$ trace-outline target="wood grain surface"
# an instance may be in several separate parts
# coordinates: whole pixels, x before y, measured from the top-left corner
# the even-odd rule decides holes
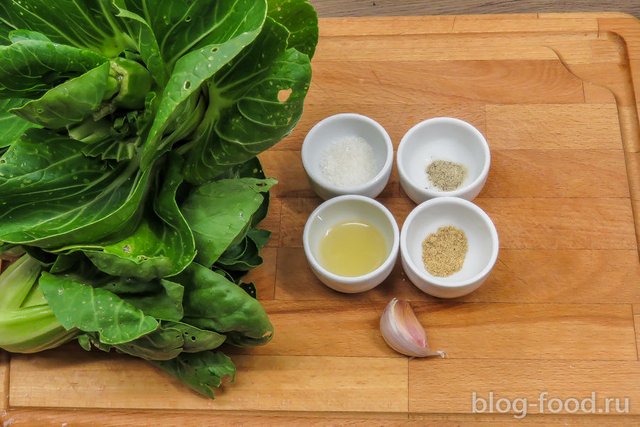
[[[126,356],[83,351],[73,344],[35,355],[2,355],[0,362],[0,404],[5,425],[378,425],[603,425],[640,424],[640,258],[638,250],[640,211],[640,138],[638,110],[640,95],[640,23],[627,14],[535,14],[524,15],[322,19],[320,44],[313,64],[314,76],[302,120],[296,130],[280,144],[260,156],[266,173],[279,179],[264,226],[273,232],[262,266],[250,274],[277,331],[270,345],[253,349],[227,349],[238,366],[237,382],[218,393],[216,401],[203,398],[144,362]],[[321,202],[309,188],[300,159],[301,142],[310,128],[323,117],[348,111],[368,115],[386,127],[396,147],[404,133],[415,123],[433,116],[455,116],[471,122],[486,135],[493,153],[489,180],[476,202],[493,218],[500,236],[500,257],[488,281],[476,292],[452,301],[442,301],[422,293],[409,282],[399,265],[381,286],[360,295],[339,294],[320,284],[307,266],[300,237],[308,214]],[[381,311],[393,296],[410,300],[433,348],[447,351],[447,359],[406,359],[385,345],[378,328]],[[625,413],[572,413],[571,409],[529,406],[526,417],[516,420],[513,413],[474,413],[473,395],[538,402],[543,391],[548,399],[585,399],[596,393],[600,410],[606,398],[630,399]],[[379,200],[391,209],[400,226],[414,205],[403,193],[395,170]],[[420,2],[376,2],[392,13]],[[316,1],[321,14],[333,4],[335,15],[340,2]],[[352,8],[369,9],[373,2],[350,2]],[[490,2],[467,2],[487,6]]]
[[[589,12],[616,11],[630,13],[640,18],[640,4],[635,0],[566,0],[562,1],[552,0],[409,0],[311,0],[321,16],[328,17],[342,16],[399,15],[434,15],[493,14],[555,12]]]

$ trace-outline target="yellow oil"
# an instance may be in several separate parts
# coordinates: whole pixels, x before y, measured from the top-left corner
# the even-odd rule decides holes
[[[336,225],[330,228],[322,239],[319,246],[319,260],[323,267],[334,274],[352,277],[366,274],[378,268],[385,261],[388,251],[387,244],[383,235],[375,226],[362,221],[347,221]]]

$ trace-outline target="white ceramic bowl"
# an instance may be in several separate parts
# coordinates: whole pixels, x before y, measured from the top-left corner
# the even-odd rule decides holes
[[[445,196],[460,197],[472,201],[481,191],[486,181],[490,166],[490,152],[488,144],[481,132],[467,122],[458,119],[442,117],[430,119],[420,122],[408,131],[401,140],[397,152],[397,164],[401,186],[407,194],[416,204],[436,197]],[[462,184],[458,189],[451,191],[442,191],[432,185],[426,172],[428,165],[435,160],[442,160],[454,162],[464,165],[468,171]]]
[[[344,113],[328,117],[319,122],[309,131],[304,140],[301,152],[303,165],[309,179],[310,185],[319,197],[326,200],[339,195],[354,194],[372,197],[378,196],[384,189],[389,179],[393,162],[393,147],[390,137],[384,128],[374,120],[362,115],[351,113]],[[330,144],[342,138],[353,136],[364,138],[372,147],[376,163],[376,172],[373,178],[367,182],[353,187],[339,187],[330,182],[323,174],[321,168],[321,161]]]
[[[399,248],[399,230],[395,219],[386,207],[373,199],[364,196],[354,195],[345,195],[333,198],[323,203],[315,209],[306,222],[303,234],[303,244],[306,257],[313,272],[323,283],[334,290],[346,293],[355,293],[369,290],[377,286],[389,276],[396,262]],[[387,244],[387,255],[385,261],[373,271],[364,275],[351,277],[334,274],[323,267],[319,261],[319,249],[321,240],[332,226],[351,220],[365,221],[374,226],[381,232]]]
[[[426,293],[441,298],[454,298],[468,294],[480,287],[489,275],[496,262],[499,249],[499,240],[495,226],[487,214],[473,203],[463,199],[452,197],[442,197],[432,199],[417,206],[407,217],[402,227],[400,249],[403,268],[407,276],[414,285]],[[462,269],[449,277],[435,277],[424,268],[422,256],[422,242],[429,235],[436,232],[438,228],[451,225],[465,232],[468,242],[468,249]]]

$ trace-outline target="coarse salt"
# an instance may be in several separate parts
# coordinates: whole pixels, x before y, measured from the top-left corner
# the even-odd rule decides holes
[[[342,188],[358,186],[365,183],[375,177],[379,169],[373,148],[364,138],[357,136],[349,136],[333,141],[324,152],[320,161],[320,169],[325,178],[330,182],[335,185]]]

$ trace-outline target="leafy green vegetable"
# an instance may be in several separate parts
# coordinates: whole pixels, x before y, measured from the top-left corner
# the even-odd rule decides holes
[[[264,199],[261,193],[266,192],[275,184],[275,180],[270,179],[262,180],[251,178],[239,178],[235,179],[224,179],[197,187],[184,202],[181,209],[194,235],[198,252],[195,260],[204,265],[211,266],[229,246],[235,242],[238,236],[251,221],[252,217],[262,205]]]
[[[135,231],[122,240],[100,248],[88,248],[83,251],[95,265],[103,271],[110,274],[134,277],[145,280],[175,275],[179,273],[191,263],[196,255],[196,249],[193,233],[178,206],[176,201],[177,191],[182,182],[180,171],[181,163],[179,158],[174,158],[170,163],[163,183],[154,201],[154,205],[151,212],[143,218]]]
[[[318,30],[316,13],[312,5],[309,3],[296,0],[270,0],[268,3],[268,16],[273,19],[288,30],[289,36],[287,46],[313,58],[318,38]]]
[[[146,314],[151,316],[158,320],[173,321],[178,321],[182,319],[184,314],[182,304],[184,288],[180,285],[165,279],[161,279],[156,281],[142,282],[135,279],[130,279],[120,278],[118,282],[110,280],[106,283],[98,285],[94,283],[94,287],[98,287],[104,289],[117,295],[125,301]]]
[[[26,101],[26,100],[18,98],[0,100],[0,129],[2,129],[2,133],[0,135],[0,149],[8,147],[24,133],[28,129],[36,126],[35,124],[16,116],[12,113],[10,111],[23,105]]]
[[[39,99],[30,101],[19,108],[15,108],[12,112],[25,119],[47,128],[56,129],[81,122],[90,114],[99,108],[108,89],[110,63],[105,63],[75,78],[69,80],[49,90]]]
[[[227,342],[240,346],[263,344],[269,341],[273,334],[273,327],[266,313],[258,301],[247,294],[244,290],[217,273],[194,262],[182,273],[174,279],[185,287],[185,291],[183,304],[185,312],[185,321],[201,328],[223,333],[227,336]]]
[[[149,172],[138,171],[136,164],[123,162],[113,165],[84,156],[78,149],[77,142],[46,129],[29,129],[0,159],[0,206],[7,207],[0,212],[0,241],[18,244],[28,244],[45,248],[70,245],[82,242],[94,242],[99,241],[120,230],[135,220],[147,191],[149,182]]]
[[[226,337],[213,331],[203,330],[185,323],[175,322],[162,322],[159,329],[134,341],[123,344],[116,347],[121,352],[152,361],[170,360],[182,353],[195,353],[215,349],[217,348],[225,341]]]
[[[68,278],[52,275],[44,272],[40,280],[40,287],[52,310],[56,313],[56,317],[66,329],[76,328],[88,332],[98,332],[101,343],[109,344],[120,344],[136,339],[157,329],[158,323],[156,319],[145,314],[134,306],[118,297],[113,293],[107,290],[93,287]]]
[[[15,352],[28,353],[41,351],[58,346],[74,338],[77,332],[73,329],[67,329],[59,322],[37,286],[41,268],[39,263],[26,254],[4,271],[0,277],[0,347],[8,351]]]
[[[210,180],[234,165],[249,160],[262,151],[270,147],[289,133],[300,118],[303,102],[309,85],[310,66],[307,56],[293,49],[286,49],[287,30],[268,17],[263,31],[252,45],[247,48],[208,84],[208,97],[216,102],[210,103],[204,119],[194,134],[185,170],[185,179],[196,184]],[[288,95],[285,102],[279,96]]]
[[[163,153],[171,148],[174,138],[162,138],[163,134],[172,123],[172,119],[181,106],[187,101],[190,96],[200,90],[201,86],[223,68],[226,64],[240,53],[244,47],[251,43],[259,35],[259,26],[256,22],[256,28],[224,41],[202,47],[186,54],[177,61],[167,84],[164,89],[159,108],[150,131],[147,143],[142,154],[142,167],[146,168]],[[216,100],[210,100],[211,105]]]
[[[182,354],[175,358],[164,362],[154,362],[155,365],[169,373],[179,378],[195,391],[212,398],[214,397],[213,389],[235,380],[236,369],[231,359],[227,356],[220,352],[212,352],[207,351],[193,354]]]
[[[183,0],[152,2],[145,0],[9,0],[0,2],[0,253],[22,257],[0,275],[0,348],[17,352],[38,352],[75,339],[85,350],[115,351],[148,360],[199,392],[213,398],[213,389],[235,378],[235,367],[229,358],[215,349],[226,343],[239,346],[264,345],[273,336],[273,326],[255,295],[255,286],[241,282],[244,274],[262,263],[260,253],[271,233],[258,227],[269,209],[269,190],[277,181],[266,177],[256,156],[289,134],[300,119],[311,76],[311,61],[318,38],[317,16],[308,0]]]
[[[182,353],[196,353],[216,349],[226,340],[225,336],[212,331],[203,330],[188,324],[179,322],[161,322],[157,329],[137,339],[121,344],[111,346],[102,342],[96,334],[88,333],[79,337],[79,342],[85,350],[90,351],[92,346],[103,351],[110,351],[111,349],[150,361],[164,361],[174,359]]]
[[[235,245],[229,247],[216,262],[215,266],[231,272],[247,272],[261,265],[263,260],[260,255],[261,249],[265,246],[269,239],[271,233],[267,230],[255,229],[250,229],[242,240]]]
[[[58,0],[54,3],[46,0],[33,0],[25,1],[13,0],[0,3],[0,17],[2,22],[15,29],[27,29],[45,34],[54,42],[87,49],[99,52],[107,56],[116,56],[130,44],[132,35],[123,33],[110,12],[110,2],[105,0],[88,1],[68,0]]]
[[[0,95],[4,98],[35,98],[56,85],[61,81],[78,76],[91,70],[106,62],[108,58],[91,51],[54,43],[49,41],[26,39],[20,38],[10,45],[0,47]]]

